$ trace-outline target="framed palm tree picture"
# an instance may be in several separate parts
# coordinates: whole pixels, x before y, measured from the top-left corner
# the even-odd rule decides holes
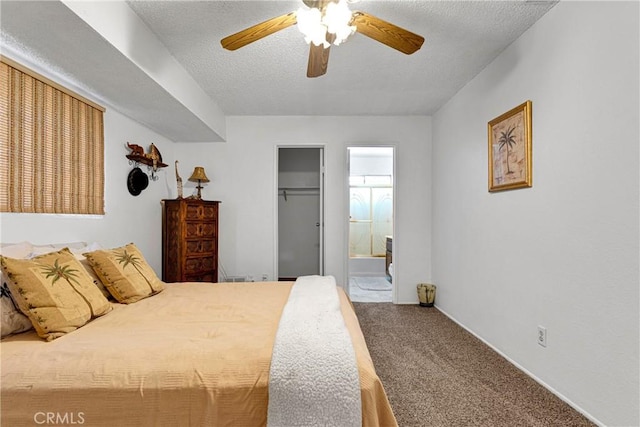
[[[490,192],[499,191],[532,186],[532,101],[527,101],[492,120],[488,124],[488,163],[489,175],[488,186]]]

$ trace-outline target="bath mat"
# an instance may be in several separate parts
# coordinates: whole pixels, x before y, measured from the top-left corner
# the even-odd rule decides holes
[[[392,290],[392,284],[384,277],[351,277],[352,284],[363,290],[380,291],[388,291]]]

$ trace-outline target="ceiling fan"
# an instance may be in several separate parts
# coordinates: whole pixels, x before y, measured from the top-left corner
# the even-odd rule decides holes
[[[229,50],[235,50],[263,38],[276,32],[297,24],[301,32],[305,35],[305,39],[310,45],[310,49],[307,72],[307,77],[317,77],[326,74],[331,44],[338,45],[356,31],[390,47],[409,55],[419,50],[424,41],[423,37],[383,20],[361,11],[350,12],[346,0],[302,0],[307,7],[284,15],[273,18],[240,31],[221,40],[222,47]]]

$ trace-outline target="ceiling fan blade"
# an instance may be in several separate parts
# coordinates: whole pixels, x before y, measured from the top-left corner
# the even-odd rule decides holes
[[[419,50],[424,41],[423,37],[376,17],[361,11],[354,11],[352,25],[356,26],[358,32],[388,46],[407,54],[411,54]]]
[[[330,51],[330,47],[324,48],[323,45],[317,46],[311,43],[309,57],[307,73],[307,77],[311,78],[318,77],[324,75],[327,71],[329,57]]]
[[[290,13],[277,17],[268,20],[245,29],[239,32],[226,37],[221,40],[222,47],[229,50],[235,50],[260,39],[296,24],[297,22],[295,11]]]
[[[331,44],[335,41],[336,35],[331,33],[326,33],[325,37],[329,45],[326,49],[323,45],[317,46],[310,42],[310,50],[307,73],[307,77],[312,78],[324,75],[327,71],[330,49]]]

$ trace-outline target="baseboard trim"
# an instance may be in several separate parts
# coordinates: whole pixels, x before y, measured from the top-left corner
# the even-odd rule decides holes
[[[585,410],[549,385],[515,361],[501,351],[458,320],[454,317],[445,311],[436,304],[433,306],[450,319],[489,347],[517,368],[570,406],[599,427],[606,427],[606,425],[594,417]]]

